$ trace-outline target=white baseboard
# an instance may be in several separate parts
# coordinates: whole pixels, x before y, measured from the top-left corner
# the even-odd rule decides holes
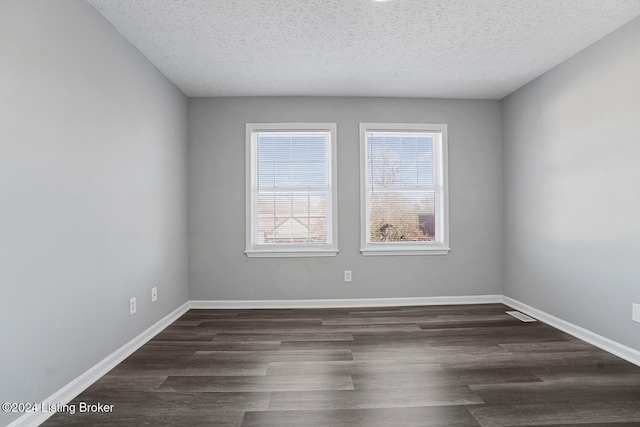
[[[583,328],[563,320],[511,298],[501,295],[476,295],[468,296],[417,297],[391,298],[331,299],[287,300],[190,300],[166,316],[45,400],[44,402],[67,404],[83,391],[190,309],[267,309],[290,308],[340,308],[405,306],[483,304],[502,303],[630,362],[640,367],[640,352]],[[11,423],[8,427],[25,427],[38,426],[54,413],[33,412],[24,415]]]
[[[91,385],[164,329],[189,310],[190,306],[188,301],[160,320],[98,363],[81,375],[47,398],[42,401],[53,405],[59,403],[63,405],[67,404]],[[55,413],[38,411],[25,414],[8,425],[8,427],[25,427],[38,426]]]
[[[509,297],[503,296],[502,302],[507,305],[556,328],[571,335],[591,344],[634,364],[640,367],[640,351],[631,348],[576,325],[561,319]]]
[[[407,306],[446,305],[481,304],[502,303],[502,295],[477,295],[475,296],[458,296],[424,297],[380,298],[336,299],[277,300],[190,300],[190,308],[195,309],[283,309],[306,308],[347,308],[370,307]]]

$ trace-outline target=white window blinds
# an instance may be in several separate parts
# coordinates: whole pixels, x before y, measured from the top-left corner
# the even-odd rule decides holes
[[[330,139],[329,133],[312,132],[292,133],[258,132],[257,137],[257,146],[258,192],[257,197],[258,209],[257,244],[285,243],[325,244],[331,241],[326,228],[329,212],[328,163],[327,155]]]
[[[389,132],[368,132],[367,137],[369,166],[368,171],[369,219],[369,242],[434,241],[435,237],[434,219],[437,188],[434,184],[433,141],[434,136],[429,134],[394,133]]]
[[[403,250],[409,247],[427,249],[445,246],[446,232],[445,204],[446,198],[443,153],[443,132],[439,129],[430,129],[429,125],[422,131],[419,125],[398,125],[387,125],[391,129],[375,129],[374,125],[363,125],[362,132],[364,181],[362,186],[364,207],[363,218],[363,254],[367,248],[372,249]]]
[[[248,250],[278,251],[281,247],[293,253],[301,248],[329,248],[334,246],[334,208],[332,164],[332,157],[334,133],[330,130],[264,129],[256,129],[251,132],[251,186],[250,190],[251,220],[248,232],[251,237]],[[295,127],[292,125],[279,125],[283,127]]]

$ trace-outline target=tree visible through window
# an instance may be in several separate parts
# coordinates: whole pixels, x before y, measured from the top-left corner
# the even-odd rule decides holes
[[[363,201],[364,210],[363,221],[363,253],[379,251],[429,251],[446,249],[446,189],[445,185],[446,125],[366,125],[361,126],[362,135]]]

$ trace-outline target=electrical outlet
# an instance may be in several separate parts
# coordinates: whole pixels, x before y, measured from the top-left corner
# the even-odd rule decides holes
[[[153,302],[157,301],[158,298],[157,287],[153,287],[151,290],[151,301]]]
[[[636,322],[640,322],[640,304],[634,303],[632,305],[632,320]]]
[[[344,273],[344,281],[347,282],[351,282],[352,280],[352,271],[350,270],[345,270]]]
[[[129,300],[129,309],[130,315],[134,315],[136,313],[137,309],[136,297],[134,297]]]

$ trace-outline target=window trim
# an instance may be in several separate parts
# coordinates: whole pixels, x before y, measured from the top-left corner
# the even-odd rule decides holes
[[[246,123],[245,172],[245,196],[246,224],[245,228],[246,240],[245,254],[249,257],[325,257],[336,256],[338,251],[337,182],[337,161],[336,144],[337,128],[336,123]],[[294,244],[284,244],[272,245],[252,244],[255,231],[254,220],[255,207],[253,197],[258,178],[256,172],[257,162],[256,149],[257,139],[255,135],[261,131],[275,132],[279,131],[288,132],[329,132],[330,138],[328,162],[329,161],[328,187],[331,194],[328,200],[331,206],[328,210],[327,227],[330,231],[328,235],[331,240],[330,244],[322,245]]]
[[[361,218],[361,244],[360,251],[363,256],[406,255],[447,255],[451,250],[449,246],[449,208],[448,185],[448,141],[446,124],[420,124],[398,123],[360,123],[360,196]],[[438,156],[436,182],[439,188],[441,201],[440,206],[436,206],[436,225],[442,235],[442,240],[435,242],[368,242],[369,234],[368,189],[367,184],[368,162],[367,132],[411,132],[440,133],[440,139],[439,147],[434,149],[434,157]]]

